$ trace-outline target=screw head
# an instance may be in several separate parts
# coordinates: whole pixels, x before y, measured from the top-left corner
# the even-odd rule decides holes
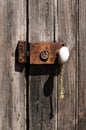
[[[49,56],[49,52],[47,50],[43,50],[40,54],[40,57],[42,61],[44,61],[48,60]]]

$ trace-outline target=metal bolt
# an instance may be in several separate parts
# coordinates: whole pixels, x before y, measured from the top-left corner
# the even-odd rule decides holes
[[[45,61],[48,60],[49,56],[49,52],[47,50],[43,50],[40,54],[40,56],[41,60]]]

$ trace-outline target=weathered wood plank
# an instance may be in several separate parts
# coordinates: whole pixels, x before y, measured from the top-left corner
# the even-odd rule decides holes
[[[86,54],[85,56],[86,48],[86,1],[84,0],[79,0],[79,67],[78,65],[79,69],[79,122],[78,126],[79,126],[78,130],[86,130],[86,82],[85,84],[86,78]]]
[[[54,2],[57,3],[57,7],[55,3],[55,7],[56,8],[58,9],[55,9],[55,35],[55,39],[59,41],[63,41],[63,43],[65,43],[70,50],[70,57],[69,61],[65,65],[63,78],[64,78],[63,82],[65,91],[64,99],[59,99],[59,93],[58,96],[58,130],[75,130],[76,128],[76,114],[77,108],[76,103],[77,99],[76,101],[77,96],[75,96],[79,93],[77,93],[76,78],[76,72],[77,68],[76,63],[76,57],[77,51],[76,53],[77,37],[77,24],[76,26],[77,20],[77,1],[75,0],[58,0],[58,2],[55,0],[56,1]],[[60,84],[59,79],[60,81],[60,75],[58,78],[58,91],[60,91]],[[58,34],[57,32],[58,30]]]
[[[25,128],[25,81],[24,74],[22,71],[20,74],[21,68],[17,63],[16,65],[15,60],[15,51],[17,46],[18,40],[25,40],[26,36],[26,1],[24,0],[12,0],[2,0],[4,1],[0,1],[0,130],[24,130]]]
[[[32,130],[57,130],[57,79],[56,77],[52,78],[55,74],[56,69],[54,67],[42,65],[35,65],[31,66],[30,67],[29,86],[29,129]],[[33,0],[29,0],[29,41],[32,42],[38,42],[42,41],[43,42],[50,41],[50,42],[54,41],[54,27],[53,2],[52,0]]]

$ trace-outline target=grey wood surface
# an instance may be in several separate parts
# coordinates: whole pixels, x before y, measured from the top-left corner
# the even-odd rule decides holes
[[[60,78],[59,69],[55,66],[47,65],[38,65],[28,66],[29,72],[28,82],[26,84],[25,73],[25,67],[17,63],[15,59],[17,52],[17,48],[18,40],[26,40],[27,26],[26,26],[27,4],[26,0],[13,0],[15,1],[9,0],[0,1],[0,69],[0,126],[0,130],[86,130],[86,90],[85,86],[86,86],[85,82],[86,72],[86,58],[85,54],[86,44],[85,46],[86,34],[86,0],[28,0],[28,19],[29,17],[28,26],[28,38],[29,42],[37,42],[46,41],[50,42],[54,41],[59,41],[64,42],[67,47],[69,48],[70,52],[70,57],[68,62],[64,66],[63,83],[65,92],[63,100],[59,98],[60,90]],[[27,129],[26,126],[26,108],[28,108],[27,116],[29,119],[27,123]],[[26,93],[28,97],[27,107],[26,104]],[[28,87],[28,93],[26,91],[26,87]]]
[[[79,53],[78,51],[79,57],[79,65],[78,63],[79,73],[78,77],[79,81],[79,119],[78,130],[85,130],[86,128],[86,57],[85,53],[86,49],[86,41],[85,43],[86,37],[86,1],[84,0],[80,0],[79,3]]]
[[[29,129],[32,130],[56,130],[57,128],[57,78],[53,76],[56,72],[55,73],[56,69],[51,66],[37,65],[38,66],[33,65],[35,66],[30,66],[29,86]],[[51,0],[29,0],[29,42],[52,41],[50,42],[54,41],[54,14],[53,1]]]
[[[77,33],[77,16],[78,18],[77,6],[78,2],[75,0],[58,0],[57,7],[57,17],[54,18],[57,18],[56,26],[58,29],[58,35],[56,35],[56,37],[58,40],[59,41],[63,41],[65,45],[69,48],[70,52],[70,58],[69,60],[64,66],[63,82],[65,94],[64,95],[64,99],[58,99],[58,130],[75,130],[76,128],[76,122],[78,117],[77,114],[77,100],[78,88],[76,80],[78,68],[77,67]],[[58,91],[60,87],[59,79],[60,81],[60,77],[58,75]]]
[[[25,80],[23,71],[23,67],[19,66],[15,61],[15,51],[17,46],[18,40],[25,40],[26,38],[26,1],[24,0],[20,1],[22,0],[2,0],[4,1],[0,1],[0,130],[25,130]]]
[[[58,70],[48,67],[51,71],[52,72],[48,74],[52,77],[54,76],[54,81],[50,80],[49,82],[52,82],[45,85],[48,81],[46,68],[43,66],[38,66],[30,67],[29,88],[29,116],[30,130],[34,130],[34,129],[38,130],[40,129],[47,130],[45,129],[54,130],[73,130],[78,129],[78,67],[77,69],[78,61],[78,10],[78,0],[70,0],[72,1],[66,0],[56,0],[50,1],[42,0],[44,1],[39,0],[33,1],[34,0],[29,0],[29,41],[31,42],[44,41],[53,41],[51,40],[58,41],[63,41],[65,44],[69,49],[71,54],[68,63],[65,64],[64,74],[63,76],[64,80],[63,81],[65,92],[65,94],[64,99],[59,99],[60,77],[58,74]],[[44,86],[46,88],[45,90],[49,91],[49,89],[47,89],[51,83],[53,87],[52,96],[53,96],[52,101],[53,114],[54,114],[52,119],[49,119],[49,114],[50,108],[49,101],[49,97],[45,97],[43,91]]]

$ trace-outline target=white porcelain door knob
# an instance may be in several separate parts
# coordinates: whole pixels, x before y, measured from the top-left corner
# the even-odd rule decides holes
[[[64,63],[68,61],[69,57],[69,49],[66,47],[62,47],[59,51],[59,55],[58,56],[59,62],[63,64]]]

